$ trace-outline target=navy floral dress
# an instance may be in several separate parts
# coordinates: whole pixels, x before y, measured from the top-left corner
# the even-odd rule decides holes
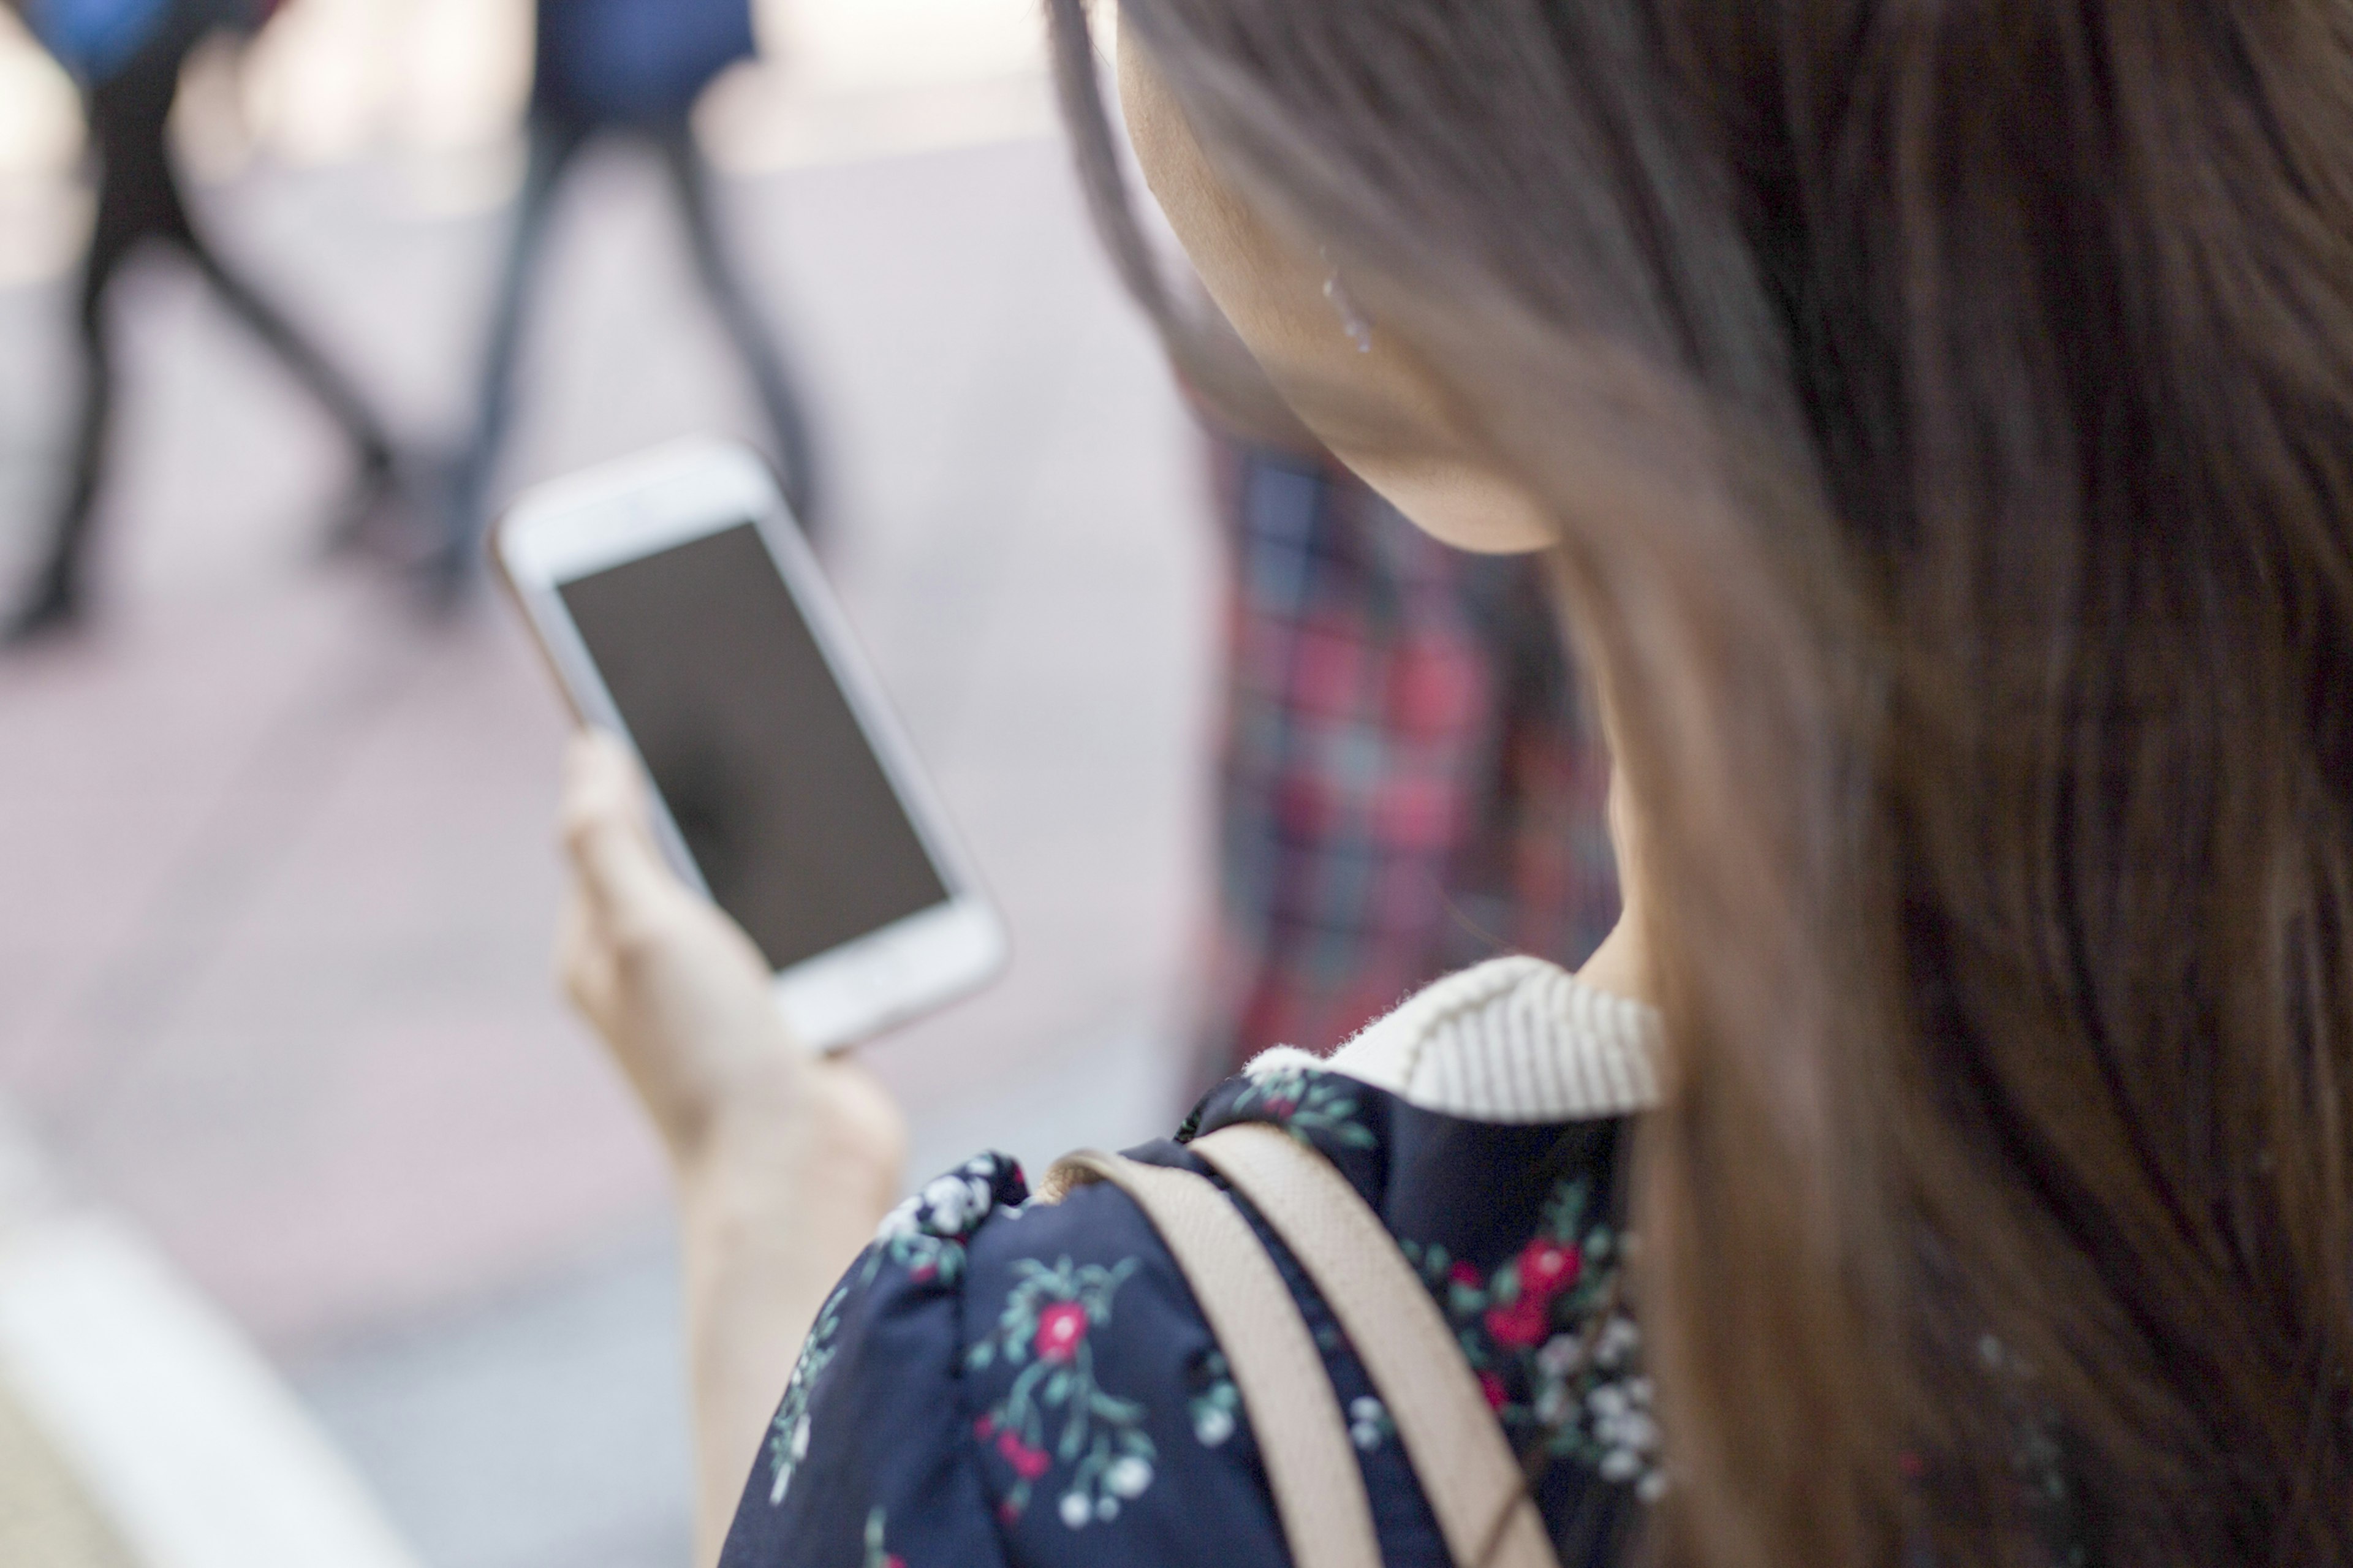
[[[1082,1186],[1059,1204],[1031,1204],[1022,1172],[1004,1157],[983,1155],[931,1184],[895,1211],[818,1315],[742,1501],[723,1568],[971,1568],[1198,1563],[1244,1568],[1289,1561],[1247,1415],[1184,1280],[1143,1214],[1115,1187]],[[1387,1223],[1447,1319],[1525,1468],[1565,1564],[1613,1563],[1663,1482],[1639,1331],[1620,1289],[1623,1117],[1515,1123],[1447,1114],[1291,1054],[1213,1091],[1178,1138],[1130,1152],[1136,1159],[1208,1173],[1183,1146],[1194,1135],[1242,1121],[1280,1125],[1327,1155]],[[1361,1461],[1386,1562],[1437,1567],[1450,1559],[1387,1414],[1328,1310],[1261,1224],[1324,1352]]]

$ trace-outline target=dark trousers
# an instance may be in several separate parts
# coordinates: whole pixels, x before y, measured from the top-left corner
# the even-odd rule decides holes
[[[774,331],[742,284],[718,233],[710,172],[684,117],[642,125],[611,126],[543,109],[531,116],[528,163],[510,247],[497,289],[482,373],[479,420],[473,444],[459,463],[449,523],[448,561],[454,574],[471,570],[488,519],[487,495],[512,422],[517,365],[527,294],[540,260],[557,190],[580,152],[601,132],[628,130],[645,138],[658,153],[675,196],[696,271],[730,342],[748,370],[771,430],[786,497],[805,531],[815,532],[824,501],[806,409]]]
[[[111,283],[144,241],[160,240],[178,249],[198,270],[225,305],[271,351],[346,432],[370,472],[380,477],[391,468],[390,445],[379,422],[352,384],[250,283],[223,262],[204,238],[189,214],[167,150],[166,129],[183,62],[204,31],[203,26],[170,22],[119,74],[93,89],[89,98],[90,128],[101,164],[97,215],[79,291],[77,319],[85,378],[67,495],[36,582],[29,614],[69,609],[78,594],[108,447],[114,395],[114,347],[105,303]]]

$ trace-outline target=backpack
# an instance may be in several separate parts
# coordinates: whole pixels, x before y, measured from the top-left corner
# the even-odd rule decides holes
[[[1038,1196],[1051,1204],[1083,1184],[1104,1181],[1126,1192],[1160,1235],[1216,1335],[1253,1427],[1294,1568],[1380,1568],[1381,1553],[1364,1480],[1320,1351],[1284,1279],[1234,1200],[1246,1200],[1270,1226],[1329,1307],[1388,1408],[1455,1563],[1492,1568],[1559,1568],[1559,1562],[1522,1472],[1451,1331],[1378,1217],[1325,1158],[1277,1127],[1241,1123],[1193,1141],[1188,1150],[1230,1184],[1232,1196],[1198,1173],[1082,1150],[1056,1163]]]
[[[750,0],[538,0],[535,104],[589,121],[655,121],[683,117],[710,81],[730,64],[756,54]]]

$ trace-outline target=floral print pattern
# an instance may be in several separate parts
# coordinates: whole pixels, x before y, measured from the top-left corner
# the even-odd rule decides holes
[[[963,1271],[965,1241],[1002,1200],[1018,1203],[1028,1189],[1018,1163],[997,1154],[982,1153],[901,1203],[885,1216],[860,1268],[851,1276],[859,1286],[870,1286],[886,1264],[904,1269],[913,1282],[954,1283]],[[812,1393],[838,1353],[843,1307],[851,1287],[846,1279],[824,1303],[806,1340],[771,1427],[767,1454],[771,1470],[770,1506],[781,1506],[810,1448]]]
[[[930,1183],[893,1208],[882,1220],[866,1260],[864,1278],[869,1283],[885,1263],[903,1268],[917,1281],[955,1282],[963,1270],[965,1240],[997,1206],[1001,1184],[1027,1192],[1018,1164],[986,1152]]]
[[[2035,1368],[1989,1331],[1979,1336],[1977,1357],[1995,1395],[2009,1411],[2015,1434],[2010,1462],[2028,1520],[2045,1548],[2054,1568],[2084,1568],[2092,1561],[2082,1501],[2069,1480],[2072,1468],[2061,1428],[2038,1391]],[[1923,1469],[1919,1455],[1908,1452],[1898,1458],[1908,1479],[1916,1479]]]
[[[1589,1185],[1581,1176],[1561,1181],[1544,1206],[1538,1231],[1512,1257],[1488,1272],[1435,1245],[1402,1240],[1400,1245],[1446,1314],[1485,1395],[1518,1447],[1578,1460],[1608,1481],[1631,1487],[1644,1501],[1655,1501],[1666,1488],[1651,1380],[1640,1369],[1641,1330],[1620,1304],[1618,1261],[1622,1244],[1607,1223],[1587,1223]]]
[[[1193,1373],[1198,1390],[1187,1402],[1187,1413],[1195,1437],[1203,1447],[1214,1449],[1222,1447],[1236,1432],[1240,1415],[1240,1396],[1224,1353],[1212,1348],[1202,1356]]]
[[[1183,1540],[1203,1562],[1280,1562],[1282,1546],[1231,1370],[1186,1293],[1159,1288],[1171,1264],[1142,1212],[1114,1200],[1023,1211],[1028,1194],[1011,1160],[984,1155],[902,1204],[819,1315],[776,1415],[762,1482],[746,1489],[722,1568],[1099,1567],[1144,1560],[1143,1543]],[[1620,1286],[1629,1243],[1618,1229],[1623,1121],[1529,1125],[1465,1121],[1334,1074],[1303,1068],[1231,1081],[1211,1094],[1178,1139],[1247,1119],[1282,1124],[1329,1158],[1392,1230],[1440,1309],[1527,1468],[1531,1492],[1571,1568],[1609,1568],[1629,1560],[1645,1508],[1669,1486],[1640,1330]],[[1327,1358],[1371,1496],[1384,1561],[1403,1568],[1445,1568],[1443,1537],[1413,1507],[1414,1474],[1388,1412],[1324,1304],[1305,1292],[1300,1302]],[[2096,1561],[2069,1436],[2050,1416],[2031,1369],[1989,1337],[1976,1351],[2021,1438],[2013,1462],[2054,1568]],[[1894,1458],[1907,1483],[1923,1483],[1934,1459],[1907,1450]],[[1539,1167],[1570,1173],[1546,1192],[1523,1179]],[[1168,1165],[1184,1156],[1166,1144],[1136,1157]]]
[[[1368,1149],[1377,1146],[1378,1139],[1359,1115],[1361,1089],[1345,1076],[1303,1067],[1286,1067],[1250,1076],[1228,1107],[1228,1119],[1256,1118],[1280,1124],[1305,1141],[1327,1140],[1345,1149]]]
[[[903,1558],[889,1552],[885,1545],[886,1510],[877,1506],[870,1511],[866,1523],[864,1568],[906,1568]]]
[[[998,1507],[1007,1523],[1019,1519],[1051,1476],[1060,1520],[1072,1531],[1112,1519],[1152,1485],[1159,1455],[1146,1431],[1145,1405],[1103,1389],[1096,1377],[1092,1333],[1111,1321],[1118,1289],[1140,1265],[1133,1257],[1113,1265],[1076,1265],[1066,1256],[1050,1267],[1027,1258],[1017,1263],[1017,1281],[991,1333],[967,1349],[964,1363],[970,1372],[999,1364],[1021,1367],[1007,1393],[974,1423],[974,1437],[1013,1474]]]
[[[815,1329],[775,1424],[767,1459],[730,1537],[723,1568],[1096,1567],[1141,1559],[1146,1542],[1194,1541],[1205,1561],[1279,1561],[1254,1434],[1228,1364],[1142,1212],[1112,1195],[1036,1207],[1010,1160],[990,1154],[925,1185],[892,1213]],[[1418,1108],[1346,1076],[1302,1066],[1230,1081],[1210,1095],[1176,1142],[1134,1151],[1148,1163],[1182,1163],[1185,1135],[1247,1120],[1282,1126],[1330,1159],[1407,1247],[1530,1469],[1531,1493],[1555,1528],[1572,1521],[1585,1568],[1611,1563],[1662,1481],[1637,1327],[1619,1306],[1618,1124],[1478,1124]],[[1389,1412],[1324,1304],[1302,1287],[1301,1308],[1332,1373],[1348,1436],[1375,1500],[1385,1560],[1405,1568],[1443,1568],[1443,1542],[1416,1510],[1414,1473]],[[1537,1160],[1578,1179],[1551,1191],[1519,1179]]]
[[[772,1479],[769,1500],[772,1506],[782,1504],[797,1468],[807,1456],[810,1434],[809,1401],[820,1377],[839,1352],[836,1340],[840,1325],[840,1311],[849,1286],[838,1287],[822,1307],[798,1356],[778,1411],[772,1421],[769,1448]]]

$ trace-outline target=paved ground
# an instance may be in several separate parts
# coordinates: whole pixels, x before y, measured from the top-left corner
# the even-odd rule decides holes
[[[315,417],[182,275],[164,266],[135,276],[120,303],[132,350],[96,637],[0,666],[0,1095],[16,1100],[72,1183],[128,1209],[288,1367],[434,1568],[664,1568],[685,1561],[684,1466],[665,1196],[655,1154],[609,1071],[552,999],[544,956],[557,879],[546,840],[558,713],[521,639],[493,611],[429,632],[364,576],[315,567],[310,540],[342,460]],[[1134,1138],[1166,1123],[1199,876],[1212,564],[1187,431],[1148,342],[1091,249],[1058,145],[1035,141],[748,180],[731,187],[745,256],[786,311],[819,394],[844,496],[837,573],[865,636],[1013,922],[1018,958],[999,988],[871,1052],[915,1112],[921,1167],[991,1141],[1034,1160],[1080,1140]],[[617,148],[581,171],[555,242],[511,482],[698,429],[753,430],[749,397],[694,297],[652,171]],[[298,174],[256,170],[206,194],[221,234],[332,337],[416,438],[455,439],[500,218],[429,216],[396,170],[364,165]],[[12,573],[53,485],[71,384],[53,284],[0,291],[0,567]]]

